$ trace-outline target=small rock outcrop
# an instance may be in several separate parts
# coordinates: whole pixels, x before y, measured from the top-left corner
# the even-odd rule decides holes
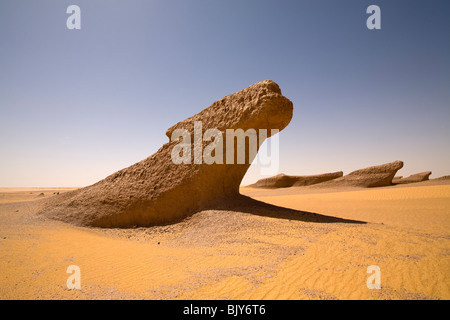
[[[430,171],[425,171],[427,172],[418,173],[411,175],[410,176],[405,178],[395,179],[393,181],[394,184],[402,184],[415,183],[429,180],[429,176],[433,173]]]
[[[82,226],[115,227],[146,226],[171,222],[179,220],[205,208],[213,208],[216,204],[225,202],[239,194],[239,186],[253,159],[246,147],[245,152],[245,164],[231,164],[224,160],[223,164],[217,163],[174,163],[171,156],[175,147],[181,143],[181,139],[166,143],[154,154],[146,159],[127,168],[121,170],[90,186],[61,194],[57,197],[53,197],[46,202],[41,213],[49,217]],[[293,103],[282,95],[280,88],[274,81],[266,80],[253,85],[219,100],[199,113],[171,127],[166,133],[170,140],[175,129],[187,130],[193,140],[195,130],[194,125],[201,120],[203,134],[209,129],[217,129],[225,137],[227,129],[257,130],[266,128],[268,138],[272,129],[282,130],[289,124],[293,113]],[[223,158],[230,151],[223,142]],[[204,140],[199,143],[203,149],[211,143]],[[260,134],[257,148],[264,141]],[[196,153],[194,145],[191,155],[193,160]]]
[[[307,186],[316,184],[335,179],[343,176],[343,171],[328,173],[315,175],[293,176],[281,174],[271,177],[258,180],[257,182],[248,186],[255,188],[284,188],[296,186]]]
[[[450,180],[450,175],[445,175],[447,176],[442,176],[438,178],[432,179],[433,180],[443,181],[444,180]]]
[[[318,184],[312,187],[335,187],[339,186],[358,187],[362,187],[366,188],[388,186],[392,185],[392,181],[397,171],[403,167],[403,161],[396,161],[389,163],[385,164],[366,168],[354,171],[342,177],[333,180]]]

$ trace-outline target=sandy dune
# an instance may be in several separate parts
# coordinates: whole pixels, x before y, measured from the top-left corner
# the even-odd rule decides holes
[[[447,180],[431,185],[424,183],[373,189],[310,190],[306,188],[291,188],[272,190],[241,188],[241,192],[261,201],[289,208],[293,210],[243,201],[242,206],[198,213],[178,224],[136,229],[101,229],[77,227],[44,218],[35,214],[40,208],[42,201],[11,202],[30,191],[20,190],[0,193],[3,197],[0,207],[0,299],[246,299],[450,299],[450,281],[447,273],[450,268],[450,186]],[[81,290],[68,290],[65,283],[69,275],[66,271],[69,265],[79,265],[81,272]],[[381,270],[381,290],[369,290],[366,285],[368,265],[378,265]],[[48,194],[50,190],[34,190],[42,192]]]

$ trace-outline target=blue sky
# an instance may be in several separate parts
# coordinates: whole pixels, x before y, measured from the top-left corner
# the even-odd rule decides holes
[[[167,128],[209,106],[212,102],[261,80],[271,79],[279,84],[284,95],[294,103],[294,117],[289,125],[280,135],[280,172],[288,174],[312,174],[342,170],[345,174],[360,168],[398,160],[405,161],[401,176],[431,170],[434,177],[450,174],[450,2],[446,0],[424,1],[331,0],[291,1],[236,0],[86,1],[23,1],[1,0],[0,8],[0,186],[83,186],[91,184],[154,153],[167,139],[165,132]],[[81,7],[81,30],[68,30],[66,8],[73,3]],[[373,3],[381,8],[381,30],[368,30],[366,8]],[[258,168],[252,166],[242,183],[251,183],[261,177]]]

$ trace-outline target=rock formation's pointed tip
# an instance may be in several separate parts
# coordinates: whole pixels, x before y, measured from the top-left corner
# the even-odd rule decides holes
[[[398,170],[402,168],[403,168],[404,164],[404,162],[399,160],[397,160],[390,163],[385,164],[388,165],[390,164],[398,168]]]

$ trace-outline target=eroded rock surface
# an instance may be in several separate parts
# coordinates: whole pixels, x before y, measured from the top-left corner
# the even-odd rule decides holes
[[[329,181],[315,185],[318,187],[335,187],[339,186],[360,187],[367,187],[365,188],[388,186],[392,185],[392,181],[397,171],[403,167],[403,161],[395,161],[390,163],[385,164],[366,168],[354,171],[340,178]]]
[[[239,193],[239,186],[252,160],[246,147],[246,164],[208,164],[204,163],[198,164],[174,164],[170,154],[179,141],[170,141],[162,146],[155,154],[140,162],[121,170],[90,186],[60,195],[48,200],[42,213],[49,217],[78,225],[104,227],[118,227],[145,226],[176,221],[205,208],[212,208],[218,203],[226,201]],[[217,129],[225,135],[226,129],[256,129],[268,129],[268,137],[271,129],[283,130],[292,119],[293,107],[292,102],[282,95],[279,87],[274,81],[266,80],[253,85],[219,100],[199,113],[171,127],[166,133],[169,139],[175,129],[186,129],[192,134],[195,121],[202,121],[202,132],[211,129]],[[227,150],[224,142],[223,152],[224,160]],[[203,141],[203,147],[209,144]]]
[[[395,179],[393,181],[394,184],[404,184],[420,182],[429,180],[429,176],[433,173],[430,171],[426,171],[428,172],[417,173],[405,178]]]
[[[267,178],[258,180],[257,182],[248,187],[261,188],[284,188],[296,186],[307,186],[316,184],[335,179],[343,176],[343,171],[314,175],[297,176],[293,176],[282,174]]]

